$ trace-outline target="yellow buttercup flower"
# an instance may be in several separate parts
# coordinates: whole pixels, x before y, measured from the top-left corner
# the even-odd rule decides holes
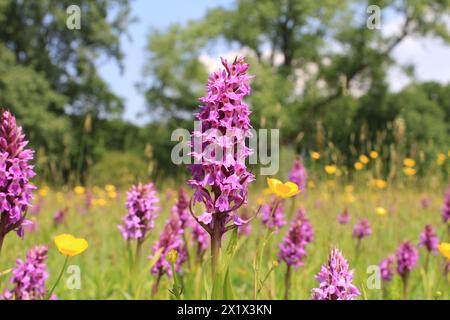
[[[258,205],[262,205],[264,202],[264,198],[262,197],[258,197],[256,201],[256,202]]]
[[[416,170],[414,168],[407,167],[403,168],[403,170],[404,174],[408,176],[412,176],[416,174]]]
[[[92,202],[94,206],[98,206],[103,207],[107,205],[108,204],[106,200],[103,198],[96,198],[98,199],[94,199]]]
[[[174,264],[175,263],[178,256],[178,254],[177,250],[173,249],[169,251],[166,255],[166,259],[170,264]]]
[[[348,193],[344,199],[345,202],[351,204],[351,203],[355,203],[356,202],[356,198],[352,193]]]
[[[320,159],[320,154],[319,152],[311,151],[310,155],[312,159],[316,160]]]
[[[43,197],[47,196],[48,192],[49,194],[50,188],[47,186],[45,185],[39,189],[39,195]]]
[[[108,197],[112,199],[118,198],[117,197],[117,192],[115,191],[108,191]]]
[[[81,238],[76,238],[72,235],[68,234],[62,234],[55,237],[54,241],[59,251],[62,255],[71,257],[79,254],[85,251],[88,247],[88,243],[85,239]]]
[[[360,155],[359,157],[359,161],[364,164],[368,164],[370,161],[370,159],[365,155]]]
[[[416,164],[415,160],[414,160],[410,158],[405,158],[403,161],[404,166],[410,168],[415,166]]]
[[[438,245],[438,249],[441,254],[449,260],[450,260],[450,243],[442,243]]]
[[[336,173],[337,169],[336,165],[326,165],[324,169],[325,170],[327,174],[331,175]]]
[[[387,210],[385,208],[381,207],[377,207],[375,210],[376,214],[381,215],[379,216],[383,216],[387,214]]]
[[[85,193],[85,188],[82,186],[76,186],[74,189],[74,191],[75,193],[80,195]]]
[[[354,164],[354,168],[359,171],[360,169],[361,171],[364,167],[363,163],[362,163],[358,161],[359,162],[357,162]]]
[[[106,186],[105,184],[105,191],[109,192],[107,193],[112,192],[116,192],[116,188],[115,186],[111,184],[107,184]]]
[[[381,179],[374,179],[373,182],[373,184],[376,188],[381,189],[385,189],[387,186],[387,182],[385,180]]]
[[[271,178],[267,178],[267,182],[270,189],[274,194],[281,197],[282,198],[288,198],[298,194],[302,191],[298,189],[298,185],[294,183],[289,181],[284,183],[277,179]]]
[[[446,155],[443,153],[439,153],[436,161],[438,165],[442,165],[445,161],[446,159]]]
[[[378,152],[376,151],[371,151],[369,154],[372,159],[374,159],[378,158]]]

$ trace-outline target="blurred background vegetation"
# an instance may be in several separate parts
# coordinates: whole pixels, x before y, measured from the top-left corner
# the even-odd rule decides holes
[[[204,58],[205,54],[215,51],[218,45],[247,58],[251,65],[253,93],[248,100],[252,110],[252,123],[255,128],[281,128],[282,150],[289,150],[289,155],[302,154],[308,162],[311,150],[320,152],[322,164],[339,164],[349,175],[358,156],[376,150],[386,165],[379,170],[380,177],[395,179],[394,167],[405,157],[413,157],[420,164],[418,175],[426,175],[429,170],[438,170],[444,179],[448,179],[450,140],[450,84],[418,81],[413,65],[400,65],[392,55],[393,50],[408,38],[419,37],[436,38],[450,45],[450,0],[323,1],[309,0],[236,0],[233,6],[210,8],[202,18],[183,24],[174,24],[163,30],[150,30],[146,48],[147,60],[139,87],[146,100],[151,121],[143,126],[123,120],[124,100],[113,92],[98,71],[100,59],[113,60],[124,69],[121,41],[133,19],[128,0],[76,0],[83,13],[81,29],[74,32],[66,28],[67,8],[74,0],[44,0],[38,1],[0,0],[0,106],[11,110],[24,128],[36,153],[36,167],[40,181],[57,185],[108,183],[129,184],[137,179],[178,177],[184,174],[184,168],[175,166],[170,160],[170,151],[175,142],[170,141],[171,130],[179,127],[192,128],[192,113],[198,106],[198,97],[203,95],[209,67]],[[378,5],[384,13],[394,14],[400,22],[396,34],[387,34],[378,29],[366,28],[368,5]],[[399,67],[413,81],[399,92],[390,91],[387,79],[388,69],[394,66]]]

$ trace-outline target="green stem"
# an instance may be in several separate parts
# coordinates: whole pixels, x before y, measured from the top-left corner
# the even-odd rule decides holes
[[[4,236],[0,236],[0,255],[1,253],[4,240]]]
[[[65,259],[64,264],[55,283],[51,290],[49,292],[46,298],[46,300],[49,300],[51,297],[56,287],[60,281],[65,270],[68,260],[69,256],[66,256]]]
[[[408,278],[409,274],[405,274],[402,278],[403,284],[403,299],[406,300],[408,299]]]
[[[285,293],[284,298],[285,300],[289,300],[289,291],[291,283],[291,266],[289,265],[287,265],[287,268],[285,276]]]
[[[153,284],[151,294],[152,300],[155,297],[158,291],[159,284],[161,279],[162,275],[161,271],[160,271],[157,276],[154,283]]]
[[[143,239],[138,239],[137,241],[135,255],[135,259],[134,264],[136,268],[138,266],[140,262],[142,249],[142,245],[145,239],[145,238]]]
[[[211,262],[212,278],[213,284],[217,271],[218,264],[219,262],[219,258],[221,246],[221,234],[220,234],[215,230],[218,228],[214,228],[213,234],[211,238]]]
[[[427,274],[427,278],[428,276],[429,263],[430,257],[430,252],[427,252],[427,254],[425,264],[425,270]]]

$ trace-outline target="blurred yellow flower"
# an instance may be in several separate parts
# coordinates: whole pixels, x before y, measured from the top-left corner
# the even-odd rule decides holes
[[[438,249],[441,254],[449,260],[450,260],[450,243],[442,243],[438,245]]]
[[[110,192],[116,192],[116,188],[115,186],[111,184],[107,184],[104,189],[109,193]]]
[[[74,189],[74,191],[75,193],[80,195],[85,193],[85,188],[82,186],[76,186]]]
[[[378,158],[378,152],[376,151],[371,151],[369,154],[372,159],[374,159]]]
[[[370,160],[366,155],[360,155],[359,157],[359,161],[364,164],[368,164]]]
[[[410,168],[415,166],[416,164],[415,160],[410,158],[405,158],[403,161],[404,166]]]
[[[45,185],[40,188],[39,189],[39,195],[43,197],[44,197],[49,193],[50,189],[48,186]]]
[[[381,207],[377,207],[375,210],[376,214],[381,215],[379,216],[383,216],[387,214],[387,210],[385,208]]]
[[[75,256],[85,251],[88,247],[88,243],[85,239],[81,238],[76,238],[72,235],[68,234],[62,234],[55,237],[54,241],[60,253],[65,256]]]
[[[326,165],[324,169],[325,170],[327,174],[332,175],[336,173],[337,169],[336,165]]]
[[[93,199],[92,203],[94,206],[98,206],[103,207],[107,205],[107,201],[103,198],[96,198],[98,199]]]
[[[310,154],[311,158],[315,160],[321,159],[320,158],[320,154],[319,152],[311,151]]]
[[[446,159],[446,155],[443,153],[439,153],[436,161],[438,165],[442,165],[445,161]]]
[[[381,189],[385,189],[387,186],[387,182],[385,180],[381,179],[374,179],[373,182],[373,184],[376,188]]]
[[[166,259],[170,264],[174,264],[175,263],[178,256],[178,254],[177,250],[173,249],[171,250],[167,253],[165,257],[166,257]]]
[[[386,189],[387,185],[387,182],[385,180],[381,179],[377,179],[376,185],[378,189]]]
[[[108,197],[112,199],[118,198],[117,197],[117,192],[113,191],[108,191]]]
[[[354,203],[356,202],[356,198],[353,194],[349,193],[348,193],[345,198],[344,201],[349,204]]]
[[[361,171],[364,167],[364,165],[360,162],[359,161],[354,164],[354,168],[359,171],[360,169]]]
[[[277,179],[271,178],[267,178],[267,183],[271,191],[276,195],[281,197],[282,198],[288,198],[298,194],[302,191],[298,189],[298,185],[294,183],[289,181],[284,183]]]
[[[407,167],[403,168],[403,170],[404,174],[408,176],[412,176],[416,174],[417,170],[416,172],[416,169],[410,167]]]

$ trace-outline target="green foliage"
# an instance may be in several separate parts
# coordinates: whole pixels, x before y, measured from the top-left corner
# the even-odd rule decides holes
[[[104,185],[113,182],[124,187],[140,181],[145,182],[148,177],[146,164],[141,158],[130,153],[123,153],[115,151],[111,152],[105,152],[100,160],[92,167],[90,173],[91,181],[89,181],[89,185]]]
[[[81,30],[71,30],[66,27],[67,14],[66,10],[74,2],[66,0],[23,1],[7,0],[0,0],[0,95],[0,106],[11,110],[24,128],[33,148],[37,149],[37,170],[40,178],[55,183],[83,181],[83,176],[77,171],[86,170],[93,157],[86,148],[90,146],[88,139],[78,136],[79,129],[67,114],[77,114],[84,120],[86,114],[95,119],[113,114],[120,114],[123,108],[122,99],[114,94],[103,79],[97,74],[97,65],[100,58],[110,58],[120,63],[122,56],[120,48],[120,37],[129,21],[129,7],[128,0],[101,1],[76,1],[81,10]]]
[[[246,56],[251,65],[250,72],[255,75],[252,85],[254,90],[248,100],[252,109],[252,122],[255,127],[282,128],[281,140],[285,144],[294,144],[299,151],[324,148],[331,146],[348,159],[377,145],[395,143],[393,127],[396,120],[404,119],[408,133],[403,151],[409,153],[432,142],[434,151],[449,147],[445,137],[449,129],[448,86],[433,84],[416,85],[399,93],[388,92],[387,69],[395,65],[403,69],[407,75],[414,78],[413,67],[397,64],[391,52],[408,37],[434,37],[450,43],[450,31],[445,26],[445,15],[450,12],[449,1],[424,0],[416,1],[340,1],[305,1],[237,0],[232,6],[210,9],[202,18],[183,25],[174,25],[163,31],[153,31],[148,40],[149,59],[147,67],[153,77],[151,84],[142,84],[151,112],[169,109],[170,115],[185,118],[198,103],[196,99],[203,94],[202,86],[206,81],[202,56],[208,54],[215,56],[218,48],[232,51]],[[380,29],[369,29],[366,24],[368,16],[366,10],[368,5],[378,5],[382,10],[382,25],[389,22],[388,16],[394,16],[399,25],[397,33],[382,33]]]

